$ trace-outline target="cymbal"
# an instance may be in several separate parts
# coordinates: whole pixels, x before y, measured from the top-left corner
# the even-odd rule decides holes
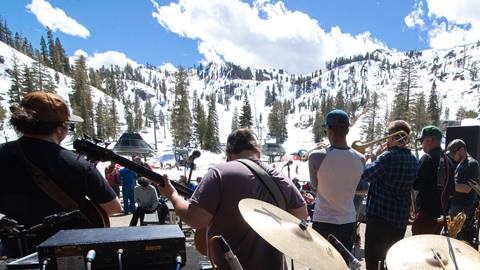
[[[242,199],[239,204],[239,209],[245,221],[266,241],[281,252],[302,264],[316,270],[337,270],[335,269],[343,270],[348,269],[347,265],[338,251],[324,238],[309,226],[304,227],[305,231],[299,226],[301,220],[287,212],[271,204],[259,200],[251,199]]]
[[[480,269],[480,253],[462,241],[444,236],[438,235],[425,235],[418,235],[402,239],[396,243],[387,251],[386,262],[388,270],[393,270],[418,269],[422,270],[439,269],[455,269],[454,262],[449,252],[449,245],[454,253],[458,269]],[[437,259],[434,258],[434,252],[438,255]],[[443,262],[443,268],[439,261]]]

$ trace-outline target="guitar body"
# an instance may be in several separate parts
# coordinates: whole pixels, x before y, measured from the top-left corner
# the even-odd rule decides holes
[[[87,198],[85,198],[85,200],[80,203],[79,208],[80,211],[85,217],[92,225],[93,227],[98,228],[106,228],[110,227],[110,221],[108,216],[106,212],[98,205],[93,202]]]

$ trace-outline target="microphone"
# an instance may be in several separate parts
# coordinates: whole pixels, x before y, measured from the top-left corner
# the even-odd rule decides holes
[[[229,245],[226,241],[223,236],[220,235],[220,245],[224,253],[224,256],[231,270],[243,270],[243,269],[235,254],[232,251]]]
[[[194,150],[188,158],[188,162],[191,163],[193,163],[194,159],[195,159],[201,156],[201,152],[198,150]]]
[[[354,269],[352,270],[361,269],[361,264],[359,260],[332,234],[328,234],[328,240],[342,256],[342,257],[347,258],[345,257],[350,258],[349,261],[348,265],[349,269]]]
[[[282,169],[287,166],[289,166],[293,164],[293,162],[294,161],[290,160],[285,164],[284,165],[282,168]]]

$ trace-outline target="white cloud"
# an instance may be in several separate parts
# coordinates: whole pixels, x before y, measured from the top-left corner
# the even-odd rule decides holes
[[[476,0],[425,0],[428,12],[428,26],[425,22],[426,17],[422,9],[423,5],[423,0],[417,0],[413,10],[410,14],[405,17],[405,21],[406,25],[412,28],[419,26],[420,30],[428,32],[429,44],[431,48],[448,48],[478,41],[480,38],[480,11],[480,1]]]
[[[129,58],[123,53],[115,51],[109,51],[101,53],[96,53],[95,52],[93,56],[89,56],[85,51],[81,50],[77,50],[74,54],[75,55],[69,58],[72,64],[82,55],[86,58],[86,62],[87,66],[97,69],[103,67],[101,66],[109,67],[112,65],[117,65],[123,68],[128,62],[134,69],[140,65],[133,60]]]
[[[422,17],[424,13],[423,8],[423,3],[422,1],[418,1],[414,4],[414,8],[404,19],[406,25],[411,28],[418,26],[422,28],[425,24],[424,19],[423,21]]]
[[[443,0],[426,0],[428,5],[429,10],[428,14],[434,21],[432,29],[429,31],[430,45],[434,48],[447,48],[455,46],[478,41],[480,38],[480,17],[477,15],[480,14],[480,1],[476,0],[457,0],[453,1]],[[446,22],[441,20],[442,19],[446,20]]]
[[[54,31],[58,30],[67,34],[75,36],[78,36],[82,38],[86,38],[90,36],[90,33],[87,28],[80,24],[75,20],[68,16],[63,10],[59,8],[55,8],[48,2],[44,0],[32,0],[32,2],[25,7],[36,16],[38,21],[44,26],[48,27]]]
[[[319,26],[318,22],[304,13],[297,11],[289,11],[281,1],[273,3],[269,0],[255,0],[252,6],[239,0],[183,0],[163,6],[152,0],[154,11],[151,15],[165,28],[181,36],[199,41],[198,50],[204,56],[206,61],[215,61],[226,60],[242,65],[263,68],[267,67],[282,68],[292,72],[310,72],[323,66],[324,62],[339,56],[347,56],[386,47],[383,43],[371,37],[370,33],[366,32],[353,36],[347,33],[342,33],[339,27],[334,27],[327,32]]]

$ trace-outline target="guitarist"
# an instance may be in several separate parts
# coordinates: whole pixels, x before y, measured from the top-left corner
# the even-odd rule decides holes
[[[37,168],[53,181],[55,185],[80,206],[86,196],[93,202],[98,204],[109,215],[114,213],[121,212],[121,206],[115,193],[94,165],[70,151],[59,145],[73,129],[75,124],[83,121],[83,119],[70,113],[69,109],[65,101],[59,96],[41,91],[35,91],[26,95],[19,105],[10,106],[11,114],[10,124],[22,135],[17,141],[6,143],[0,146],[0,170],[3,175],[0,180],[0,212],[10,218],[27,227],[42,223],[44,217],[60,212],[68,211],[49,194],[40,188],[33,176],[33,166]],[[82,221],[72,221],[59,228],[52,228],[39,233],[30,244],[31,249],[27,252],[33,252],[37,245],[60,229],[92,227],[96,225],[82,218]],[[10,254],[14,254],[14,250],[10,250]]]
[[[290,179],[278,171],[259,162],[261,152],[252,132],[248,129],[240,129],[229,135],[226,148],[227,162],[212,166],[202,180],[192,196],[188,201],[183,199],[177,192],[170,182],[166,180],[166,185],[160,188],[161,193],[171,201],[178,216],[185,222],[195,229],[208,228],[208,238],[217,235],[222,235],[230,245],[245,270],[252,269],[283,269],[282,254],[261,238],[243,219],[239,211],[238,205],[239,201],[245,198],[254,198],[275,204],[273,198],[260,179],[255,176],[252,171],[243,164],[234,160],[239,159],[250,159],[262,167],[277,183],[286,202],[287,210],[298,218],[304,219],[308,216],[305,202],[300,193]],[[219,269],[229,269],[225,262],[221,262],[224,254],[214,249],[211,255]]]

